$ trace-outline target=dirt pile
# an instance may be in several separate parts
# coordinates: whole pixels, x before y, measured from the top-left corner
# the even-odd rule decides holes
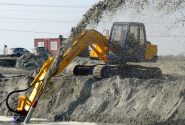
[[[175,77],[170,75],[164,75],[157,79],[146,79],[128,78],[124,78],[117,76],[110,78],[101,80],[97,80],[92,77],[75,77],[65,75],[59,78],[54,78],[39,103],[37,110],[34,115],[37,117],[49,118],[55,121],[66,121],[70,120],[75,121],[83,121],[104,122],[113,123],[140,124],[160,124],[173,121],[175,122],[182,123],[184,120],[184,106],[185,104],[184,99],[185,83],[184,85],[185,79],[179,77]]]
[[[164,75],[159,78],[148,79],[128,78],[124,78],[120,76],[113,76],[115,77],[99,80],[95,79],[91,76],[73,76],[65,74],[53,78],[44,93],[38,104],[34,117],[38,117],[47,118],[54,121],[66,121],[70,120],[77,121],[87,121],[100,122],[119,123],[144,125],[153,124],[163,124],[169,122],[181,124],[185,122],[184,114],[185,110],[184,92],[185,90],[185,79],[178,74],[174,75],[180,67],[184,66],[185,62],[175,62],[163,61],[152,65],[156,65],[157,67],[170,68],[172,69],[163,70],[169,73],[169,75]],[[0,115],[12,115],[6,107],[5,103],[5,99],[8,93],[13,90],[26,88],[31,81],[29,77],[20,77],[16,78],[13,78],[7,81],[0,82]],[[10,103],[12,107],[17,103],[17,99],[18,95],[13,95]],[[79,63],[90,63],[90,61],[84,59],[84,61],[80,62],[82,58],[78,58],[74,61],[79,61]],[[185,73],[185,70],[181,70],[181,75]],[[169,72],[173,71],[171,75]]]
[[[29,70],[39,70],[42,66],[43,63],[47,60],[48,56],[43,54],[41,55],[36,55],[29,53],[30,54],[25,54],[19,58],[17,59],[16,66],[18,68]]]

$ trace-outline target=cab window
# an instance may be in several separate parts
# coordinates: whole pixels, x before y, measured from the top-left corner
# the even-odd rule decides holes
[[[23,51],[27,51],[27,49],[23,49]]]
[[[129,41],[132,42],[139,42],[139,26],[131,26],[130,28],[129,37]]]
[[[111,41],[115,41],[120,42],[121,40],[122,27],[120,26],[114,26],[112,34]]]
[[[144,28],[142,27],[140,27],[140,45],[143,45],[145,40],[144,32]]]
[[[21,48],[19,48],[19,51],[22,52],[24,50]]]

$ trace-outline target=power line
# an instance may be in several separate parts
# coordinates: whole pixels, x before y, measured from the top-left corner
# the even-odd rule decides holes
[[[48,22],[46,21],[53,22],[66,23],[66,22],[71,23],[75,23],[75,21],[71,21],[57,20],[53,20],[45,19],[41,19],[31,18],[33,19],[29,18],[21,18],[7,17],[0,17],[1,19],[5,19],[18,20],[22,20],[35,21],[41,21]]]
[[[29,33],[33,33],[46,34],[61,34],[59,33],[49,32],[35,31],[21,30],[7,29],[0,28],[0,31],[4,31],[17,32]],[[164,37],[168,38],[166,37],[173,38],[179,38],[177,37],[181,38],[185,38],[185,36],[146,36],[149,37]]]
[[[49,5],[35,4],[23,4],[17,3],[19,4],[15,3],[0,3],[0,5],[14,6],[19,6],[32,7],[46,7],[59,8],[80,8],[78,9],[82,8],[86,8],[89,6],[79,6],[65,5]]]
[[[59,34],[61,33],[48,32],[34,31],[21,30],[7,29],[0,28],[0,31],[4,31],[17,32],[29,33],[33,33],[44,34]]]
[[[33,12],[46,13],[59,13],[66,12],[64,13],[68,12],[73,13],[81,12],[83,11],[73,10],[69,9],[71,10],[0,10],[0,12],[4,12],[2,13],[7,12]]]
[[[25,23],[25,24],[27,23],[30,24],[28,23],[38,24],[36,23],[41,24],[49,24],[47,23],[52,24],[75,24],[77,22],[69,22],[65,21],[67,22],[63,21],[65,22],[0,22],[1,23],[7,23],[12,24]]]
[[[75,23],[78,21],[71,21],[57,20],[44,19],[32,18],[21,18],[7,17],[0,17],[2,19],[7,19],[16,20],[20,20],[35,21],[42,21],[47,22],[47,21],[51,22],[66,23]],[[146,24],[147,24],[151,25],[149,24],[155,25],[159,25],[170,24],[174,24],[174,22],[149,22],[151,23],[147,22],[148,23],[143,22]]]
[[[58,20],[54,20],[44,19],[30,18],[21,18],[7,17],[0,17],[0,18],[4,19],[8,19],[19,20],[30,20],[34,21],[32,20],[36,21],[34,20],[39,21],[48,21],[61,22],[71,22],[69,23],[73,22],[72,23],[75,21],[70,21]],[[148,22],[144,24],[150,24],[148,25],[153,24],[157,25],[164,24],[174,24],[174,22],[157,22],[159,23],[155,22],[152,22],[148,23]]]
[[[146,36],[149,37],[157,37],[170,38],[181,38],[185,37],[185,36]]]

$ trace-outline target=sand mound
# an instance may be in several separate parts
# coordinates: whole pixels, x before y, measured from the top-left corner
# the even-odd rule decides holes
[[[153,124],[162,124],[170,122],[180,124],[184,123],[185,109],[184,93],[185,87],[185,79],[181,75],[185,73],[182,69],[180,74],[172,75],[164,75],[158,78],[147,79],[129,78],[124,78],[120,76],[116,76],[100,80],[95,79],[91,76],[73,76],[65,74],[53,78],[39,101],[37,109],[34,113],[34,117],[48,118],[53,121],[66,121],[70,120],[75,121],[89,121],[98,122],[119,123],[144,125]],[[0,115],[12,115],[6,107],[5,103],[5,99],[8,93],[13,90],[26,88],[30,82],[29,78],[23,77],[17,77],[19,78],[14,78],[8,81],[0,82],[0,94],[1,92],[0,100],[2,100],[0,103]],[[160,62],[154,64],[158,67],[166,68],[171,67],[171,70],[165,70],[169,73],[172,71],[172,74],[179,72],[175,71],[180,67],[184,66],[184,62],[175,62],[177,63],[166,61]],[[11,97],[10,102],[12,106],[16,104],[17,100],[18,94]],[[80,63],[86,62],[87,64],[90,63],[88,59],[82,58],[75,58]]]
[[[34,113],[36,117],[50,118],[51,120],[58,121],[66,121],[70,120],[75,121],[86,121],[99,122],[118,123],[141,124],[163,123],[173,121],[179,121],[179,119],[183,119],[184,113],[184,94],[185,86],[184,84],[185,80],[181,78],[169,75],[165,75],[157,79],[146,79],[128,78],[124,78],[117,76],[110,78],[101,80],[97,80],[92,77],[75,77],[65,75],[59,78],[54,78],[51,84],[45,92],[37,108],[37,112]]]
[[[17,59],[16,66],[18,68],[30,70],[34,70],[39,69],[41,68],[43,63],[47,60],[48,56],[46,55],[41,54],[43,55],[36,55],[29,53],[30,54],[25,54],[19,58]]]

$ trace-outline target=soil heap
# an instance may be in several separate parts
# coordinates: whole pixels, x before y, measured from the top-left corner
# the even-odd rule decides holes
[[[124,78],[121,76],[117,76],[100,80],[95,79],[91,76],[79,76],[63,75],[59,77],[54,77],[44,92],[44,93],[39,101],[37,109],[34,113],[34,117],[48,118],[52,121],[69,121],[67,120],[76,121],[103,122],[106,123],[122,123],[134,125],[163,124],[167,123],[180,124],[184,123],[185,119],[184,116],[185,106],[184,96],[185,98],[185,79],[179,76],[165,74],[159,78],[148,79],[128,78]],[[2,101],[0,103],[1,107],[0,109],[1,115],[12,115],[7,109],[4,101],[7,94],[8,93],[13,90],[26,88],[30,81],[29,82],[28,78],[23,77],[21,78],[15,78],[5,83],[0,83],[1,87],[0,92],[2,93],[0,97]],[[13,95],[10,102],[12,106],[16,104],[18,95]],[[10,87],[13,83],[15,86]],[[166,65],[170,65],[167,62]]]
[[[47,60],[48,56],[44,54],[40,55],[36,55],[29,53],[27,54],[25,54],[21,56],[21,57],[17,59],[16,66],[18,68],[29,70],[39,70],[42,66],[43,63]]]

